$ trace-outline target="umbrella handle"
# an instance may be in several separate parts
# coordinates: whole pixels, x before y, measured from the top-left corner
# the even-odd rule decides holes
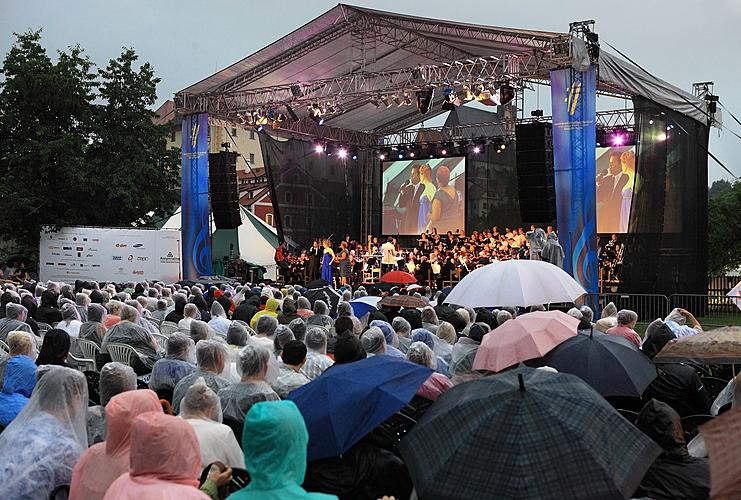
[[[518,374],[519,387],[520,391],[525,392],[526,388],[525,387],[523,376],[522,374]]]

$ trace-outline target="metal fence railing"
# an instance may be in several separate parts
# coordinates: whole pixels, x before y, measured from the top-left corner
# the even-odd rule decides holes
[[[736,326],[741,326],[741,311],[737,304],[741,304],[741,296],[730,297],[720,294],[709,295],[691,294],[676,294],[669,297],[670,308],[682,308],[687,310],[693,314],[704,327],[718,327],[731,325]]]

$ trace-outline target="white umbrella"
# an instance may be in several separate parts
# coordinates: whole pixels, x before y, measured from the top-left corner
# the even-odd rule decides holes
[[[474,270],[456,285],[447,297],[445,303],[471,307],[518,306],[527,306],[553,303],[570,302],[587,293],[580,284],[559,267],[544,261],[524,260],[513,259],[508,261],[493,263]]]
[[[727,296],[731,298],[731,301],[735,303],[738,308],[741,309],[741,282],[739,282],[733,289],[728,292]]]

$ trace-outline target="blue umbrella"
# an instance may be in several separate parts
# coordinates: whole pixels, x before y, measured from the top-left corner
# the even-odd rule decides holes
[[[381,297],[367,296],[352,300],[349,302],[353,310],[354,315],[358,318],[362,318],[366,314],[371,311],[377,308],[376,304],[380,301]]]
[[[417,390],[433,372],[429,369],[397,358],[382,355],[347,364],[333,366],[313,381],[289,393],[288,399],[294,401],[303,415],[309,435],[308,460],[340,456],[376,427],[410,402]]]

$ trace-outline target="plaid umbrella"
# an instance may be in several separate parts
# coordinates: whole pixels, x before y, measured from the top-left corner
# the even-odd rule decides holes
[[[648,386],[657,376],[656,368],[648,357],[630,346],[614,340],[620,337],[592,331],[589,335],[577,335],[566,340],[540,359],[533,362],[534,366],[550,366],[560,371],[578,376],[605,397],[618,396],[639,397]]]
[[[661,351],[655,357],[655,362],[688,361],[694,361],[700,364],[724,364],[741,363],[741,327],[733,327],[729,326],[686,337],[667,343]]]
[[[408,284],[416,283],[416,278],[412,274],[402,271],[392,271],[385,274],[380,278],[380,281],[385,283]]]
[[[387,296],[382,298],[378,303],[381,306],[413,308],[419,308],[429,306],[429,300],[424,297],[418,297],[407,295],[395,295],[393,296]]]
[[[402,441],[400,447],[420,499],[505,498],[550,499],[623,499],[632,495],[649,467],[661,452],[659,446],[626,420],[589,386],[576,376],[539,370],[522,366],[511,371],[457,385],[442,395]]]
[[[741,498],[741,460],[739,460],[739,450],[741,446],[741,410],[731,410],[700,427],[700,431],[705,441],[709,457],[711,474],[711,498],[716,499],[736,499]]]

